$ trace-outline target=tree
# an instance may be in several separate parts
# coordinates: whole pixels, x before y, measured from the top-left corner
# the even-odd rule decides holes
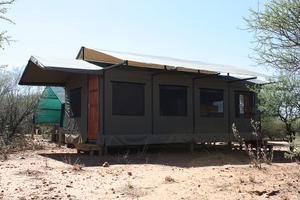
[[[300,72],[300,4],[300,0],[270,0],[265,5],[263,10],[261,11],[250,10],[250,16],[244,20],[246,20],[248,30],[254,33],[254,43],[257,45],[253,48],[256,54],[253,58],[260,64],[265,64],[280,69],[284,69],[296,72]]]
[[[38,102],[40,95],[40,91],[31,87],[18,86],[17,83],[20,77],[20,73],[15,73],[3,70],[0,69],[0,123],[0,135],[4,135],[5,139],[5,142],[9,142],[17,133],[24,134],[29,133],[30,130],[28,129],[32,124],[32,116],[34,112]]]
[[[13,21],[5,16],[7,12],[8,11],[7,6],[12,4],[15,0],[0,0],[0,19],[1,19],[10,23],[14,23]],[[0,31],[0,48],[2,49],[4,48],[4,44],[9,44],[11,40],[12,39],[8,36],[7,35],[7,31],[4,30],[5,31],[1,30],[3,31]]]
[[[285,130],[288,137],[289,142],[293,141],[295,137],[295,131],[292,125],[296,120],[300,118],[300,81],[299,77],[295,74],[290,72],[285,71],[280,73],[280,74],[276,79],[272,79],[270,84],[263,85],[256,89],[258,95],[259,103],[259,109],[264,116],[278,116],[285,125]]]

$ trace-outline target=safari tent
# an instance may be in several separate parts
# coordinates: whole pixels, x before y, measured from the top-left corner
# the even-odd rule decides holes
[[[20,80],[19,85],[36,85],[59,86],[65,87],[66,95],[66,111],[70,113],[66,125],[75,123],[84,143],[93,143],[105,146],[180,143],[223,142],[230,142],[233,138],[231,128],[233,121],[244,138],[251,139],[250,118],[259,118],[256,103],[256,95],[248,89],[248,85],[259,84],[263,83],[262,74],[231,66],[210,64],[202,62],[177,59],[166,57],[144,55],[132,53],[118,52],[82,47],[75,60],[66,60],[43,58],[32,56],[29,60]]]

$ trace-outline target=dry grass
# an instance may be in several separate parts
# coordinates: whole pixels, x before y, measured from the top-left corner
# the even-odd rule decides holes
[[[79,172],[84,170],[83,168],[86,166],[81,162],[80,158],[76,158],[76,160],[74,161],[72,161],[72,158],[67,156],[64,157],[64,162],[69,165],[71,165],[71,170],[75,172]]]
[[[84,171],[83,170],[84,165],[82,164],[74,164],[72,168],[72,170],[76,172],[80,171]]]
[[[135,188],[134,187],[133,185],[129,180],[126,185],[126,188],[131,189]]]
[[[6,149],[1,149],[0,147],[0,160],[4,161],[8,160],[8,154]]]
[[[36,151],[37,150],[41,150],[45,149],[45,144],[39,140],[37,140],[29,135],[17,134],[18,135],[14,136],[8,144],[5,144],[2,138],[0,138],[0,160],[8,160],[10,154],[32,150]]]
[[[239,182],[241,183],[245,183],[245,180],[241,177],[239,177]]]
[[[129,199],[139,199],[144,196],[147,195],[147,191],[141,187],[136,186],[135,187],[131,181],[128,181],[123,188],[117,189],[119,190],[113,191],[116,193],[120,193],[120,196],[122,196],[122,198]]]
[[[250,175],[249,178],[249,182],[254,183],[256,183],[256,180],[254,175]]]
[[[17,175],[23,175],[37,177],[43,175],[44,173],[38,170],[34,170],[28,169],[27,170],[18,172]]]

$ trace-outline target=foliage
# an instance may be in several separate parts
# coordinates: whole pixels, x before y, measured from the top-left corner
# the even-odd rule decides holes
[[[299,103],[300,95],[300,80],[298,76],[292,73],[288,72],[281,72],[279,76],[275,79],[271,80],[272,84],[267,84],[253,90],[258,93],[259,105],[258,107],[264,116],[273,117],[278,117],[284,123],[286,135],[288,136],[289,143],[293,141],[295,136],[295,130],[293,124],[296,120],[300,118],[300,101]]]
[[[15,0],[0,0],[0,19],[4,20],[10,23],[14,23],[13,21],[5,16],[6,15],[8,10],[7,6],[13,4]],[[8,36],[7,35],[7,31],[0,31],[0,48],[2,49],[4,48],[4,44],[9,44],[11,42],[11,38]]]
[[[28,150],[37,150],[44,149],[44,144],[29,135],[20,134],[16,134],[15,136],[10,139],[10,141],[5,143],[3,140],[3,136],[2,138],[0,134],[0,161],[3,160],[7,160],[9,154],[16,152]]]
[[[300,135],[299,132],[297,136],[296,134],[296,139],[292,142],[291,146],[292,146],[289,151],[285,152],[284,156],[285,158],[290,160],[293,161],[298,161],[299,163],[300,159]]]
[[[43,139],[50,139],[52,133],[54,133],[56,129],[55,130],[55,126],[41,125],[40,125],[35,128],[38,128],[39,132],[39,134],[41,134]]]
[[[285,158],[292,161],[294,160],[299,161],[300,159],[300,150],[291,150],[286,152],[285,151],[284,156]]]
[[[262,133],[267,136],[273,140],[280,139],[286,139],[286,135],[285,124],[278,118],[280,117],[274,117],[262,116],[261,122],[262,126]],[[292,126],[296,133],[300,133],[300,119],[297,119],[292,125]]]
[[[285,139],[286,137],[286,133],[284,123],[278,118],[280,117],[271,117],[265,116],[267,117],[262,117],[261,121],[262,129],[262,133],[267,136],[273,140],[276,139]]]
[[[261,169],[262,167],[262,163],[264,163],[271,164],[273,159],[273,149],[267,145],[267,144],[264,140],[263,134],[260,130],[261,125],[259,121],[254,121],[256,120],[251,119],[251,126],[253,130],[252,134],[255,136],[255,143],[250,143],[243,138],[241,136],[237,128],[236,127],[235,123],[232,124],[232,129],[235,140],[238,142],[242,150],[243,145],[244,147],[250,160],[254,167]]]
[[[242,136],[240,135],[238,130],[234,122],[232,125],[232,127],[233,135],[237,143],[238,142],[240,146],[241,149],[245,141],[244,138],[240,137]]]
[[[5,143],[9,143],[16,134],[20,133],[24,134],[30,132],[32,127],[32,116],[37,104],[39,97],[40,92],[37,90],[35,90],[31,87],[18,87],[17,83],[20,77],[18,73],[8,72],[4,70],[0,70],[0,124],[0,133],[4,138]]]
[[[285,69],[296,72],[300,70],[300,59],[299,55],[300,47],[300,0],[270,0],[265,3],[264,9],[256,11],[252,9],[249,17],[245,19],[248,30],[254,33],[254,43],[257,45],[253,48],[256,54],[255,58],[258,63],[268,65],[280,69]]]
[[[297,119],[293,125],[293,127],[297,134],[298,133],[299,135],[300,131],[300,119],[298,119],[298,121]]]

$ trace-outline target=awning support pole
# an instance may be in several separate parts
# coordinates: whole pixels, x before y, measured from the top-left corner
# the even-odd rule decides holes
[[[230,81],[227,81],[227,124],[228,134],[229,144],[231,144],[231,114],[230,99],[230,94],[231,96],[230,89],[230,83],[229,83]],[[227,79],[229,80],[230,76],[228,72],[227,75]]]
[[[215,77],[220,75],[220,73],[215,73],[217,74],[212,74],[204,75],[192,78],[194,79],[192,80],[202,79],[206,78],[210,78]]]
[[[128,62],[129,61],[125,60],[121,63],[120,63],[108,66],[108,67],[103,68],[103,70],[109,70],[110,69],[119,67],[124,66],[128,66]]]
[[[240,79],[229,81],[228,82],[228,83],[232,83],[237,82],[246,81],[250,80],[257,79],[257,77],[251,77],[249,78]]]

